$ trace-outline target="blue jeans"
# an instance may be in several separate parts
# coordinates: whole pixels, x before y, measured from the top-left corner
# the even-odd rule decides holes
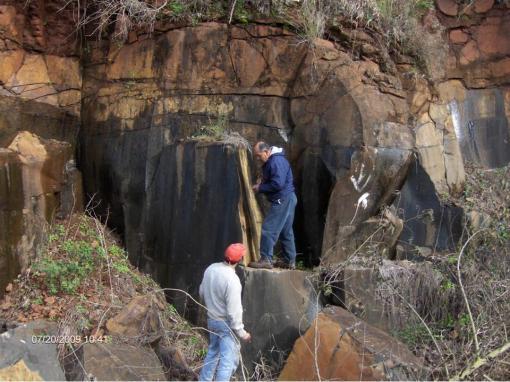
[[[276,242],[279,238],[283,248],[285,260],[291,264],[295,264],[296,254],[293,229],[293,224],[295,208],[297,203],[296,193],[292,193],[280,199],[279,202],[273,202],[269,211],[263,222],[261,236],[260,251],[261,257],[271,261],[273,256],[273,248]]]
[[[228,324],[224,321],[208,319],[207,321],[210,334],[210,340],[207,354],[199,378],[200,381],[229,381],[232,375],[238,368],[240,347],[239,342],[230,328]]]

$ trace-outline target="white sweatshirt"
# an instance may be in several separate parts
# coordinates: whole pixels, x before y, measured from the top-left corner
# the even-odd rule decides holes
[[[203,299],[208,310],[208,318],[215,320],[222,320],[228,322],[231,329],[235,331],[239,337],[244,337],[246,334],[243,323],[242,317],[243,311],[241,297],[242,287],[239,278],[235,272],[234,268],[226,263],[221,262],[211,264],[206,270],[201,284],[199,290],[200,297]]]

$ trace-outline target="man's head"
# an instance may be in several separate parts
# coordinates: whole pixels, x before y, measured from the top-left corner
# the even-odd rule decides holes
[[[246,247],[241,243],[235,243],[228,246],[225,251],[225,261],[230,264],[234,265],[240,262],[244,255],[246,251]]]
[[[265,163],[269,158],[271,154],[271,147],[266,143],[262,141],[258,141],[254,146],[254,154],[257,160],[259,160]]]

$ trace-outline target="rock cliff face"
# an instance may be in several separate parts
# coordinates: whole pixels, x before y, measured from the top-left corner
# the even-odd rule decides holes
[[[3,0],[0,6],[0,164],[0,254],[0,295],[4,293],[5,285],[23,269],[27,268],[43,240],[46,221],[53,219],[56,213],[65,214],[82,208],[81,189],[81,178],[75,167],[74,152],[79,123],[81,96],[81,71],[78,57],[73,56],[76,52],[76,40],[73,36],[74,23],[70,11],[56,12],[63,6],[61,1],[28,1],[27,3]]]
[[[229,26],[217,23],[206,23],[195,26],[162,30],[154,37],[133,34],[124,45],[102,42],[93,43],[84,72],[83,130],[80,162],[85,174],[88,194],[97,193],[110,215],[111,222],[125,233],[127,246],[133,261],[157,273],[167,286],[178,286],[194,292],[189,280],[200,275],[205,265],[219,258],[228,231],[236,238],[241,238],[239,229],[223,225],[228,219],[213,209],[209,209],[204,220],[204,207],[196,208],[201,203],[218,203],[237,220],[239,199],[221,197],[222,182],[209,172],[223,172],[236,179],[236,170],[224,164],[211,167],[206,156],[218,154],[198,154],[202,149],[186,140],[223,119],[229,121],[224,128],[241,134],[253,143],[261,138],[286,149],[294,169],[299,201],[296,222],[299,250],[310,263],[338,264],[379,227],[369,218],[383,207],[394,203],[396,237],[409,249],[417,246],[446,251],[455,247],[463,217],[461,210],[443,205],[438,195],[462,192],[464,180],[464,160],[472,160],[487,166],[496,166],[508,162],[507,79],[490,74],[492,89],[470,89],[471,83],[458,80],[450,69],[437,74],[430,82],[418,75],[406,64],[397,64],[398,70],[383,70],[379,64],[366,57],[355,60],[333,42],[317,40],[313,51],[296,42],[296,36],[283,29],[266,25]],[[185,221],[188,227],[198,227],[198,221],[207,225],[201,244],[182,240],[192,232],[171,222],[172,238],[161,240],[168,232],[159,222]],[[179,195],[190,181],[208,185],[215,198],[201,191],[176,203],[172,195]],[[199,265],[193,276],[171,271],[180,267],[180,263]],[[500,3],[491,12],[499,17],[504,28],[506,16]],[[448,16],[437,13],[432,18],[448,29]],[[492,13],[473,15],[480,23]],[[453,44],[448,54],[450,63],[457,52]],[[192,161],[194,167],[180,166],[181,160]],[[390,254],[386,257],[407,258],[406,254]],[[204,247],[204,242],[215,243],[212,247]],[[497,54],[486,59],[497,61]],[[228,154],[222,161],[232,161]]]
[[[461,5],[452,0],[438,0],[436,14],[445,31],[445,43],[450,47],[445,60],[446,70],[432,85],[421,79],[415,79],[406,85],[413,90],[411,104],[412,110],[417,120],[416,131],[416,143],[421,163],[435,185],[439,192],[460,193],[465,178],[463,161],[469,161],[489,168],[502,166],[509,162],[510,143],[508,132],[509,122],[510,46],[508,39],[510,28],[510,15],[508,3],[491,0],[478,0]]]
[[[52,140],[44,140],[28,132],[20,132],[8,147],[0,149],[0,220],[2,228],[0,232],[0,294],[2,295],[7,284],[23,270],[29,267],[38,250],[44,242],[47,223],[58,216],[65,216],[74,211],[80,211],[83,206],[81,177],[76,169],[73,157],[72,147],[69,143]]]
[[[423,21],[438,30],[448,48],[444,62],[433,51],[424,60],[429,69],[437,68],[426,79],[409,61],[390,58],[367,50],[356,58],[338,42],[315,40],[313,49],[288,30],[267,24],[229,25],[214,22],[157,28],[155,35],[131,32],[127,42],[88,41],[81,51],[77,46],[71,9],[58,12],[65,0],[31,0],[27,8],[13,0],[4,0],[0,9],[0,227],[0,273],[0,289],[28,263],[43,232],[38,228],[56,212],[79,206],[79,177],[73,165],[74,148],[78,146],[78,165],[84,174],[85,190],[100,214],[123,235],[132,262],[153,275],[167,288],[181,289],[196,296],[201,275],[208,264],[220,260],[226,244],[241,240],[250,247],[245,262],[257,258],[262,201],[255,198],[249,187],[257,172],[249,152],[237,145],[214,142],[207,134],[240,134],[252,144],[261,139],[285,149],[293,167],[299,201],[295,224],[298,250],[309,266],[321,263],[333,267],[346,260],[367,238],[378,237],[386,261],[380,268],[364,264],[344,270],[343,289],[352,295],[339,297],[349,309],[372,305],[366,319],[380,328],[390,329],[406,318],[384,321],[372,288],[396,261],[408,258],[409,247],[427,253],[455,248],[464,212],[442,202],[441,195],[462,193],[465,178],[464,164],[467,160],[492,169],[510,162],[510,46],[508,42],[510,19],[509,2],[476,0],[463,7],[453,0],[437,0],[437,11],[430,12]],[[268,271],[264,278],[257,273],[246,273],[245,305],[253,318],[258,311],[257,290],[283,281]],[[172,300],[191,317],[198,320],[198,312],[181,293],[171,292]],[[268,302],[276,315],[287,290]],[[277,330],[289,326],[296,337],[295,316]],[[384,231],[374,215],[383,210]],[[309,311],[306,298],[299,311]],[[258,328],[264,337],[268,327],[263,325]],[[400,251],[393,250],[398,239]]]
[[[354,215],[358,199],[370,188],[370,210],[374,210],[388,197],[405,172],[410,149],[415,142],[408,124],[408,107],[398,79],[381,72],[377,64],[368,60],[355,62],[329,42],[320,40],[313,53],[301,44],[296,45],[296,37],[282,29],[268,26],[227,27],[223,24],[207,23],[198,26],[171,30],[153,39],[142,38],[121,47],[99,46],[93,49],[84,74],[83,133],[83,167],[89,192],[100,190],[99,184],[110,183],[99,195],[102,200],[122,202],[111,210],[113,221],[127,233],[128,248],[135,259],[143,253],[150,257],[164,257],[162,249],[143,251],[129,245],[130,241],[141,243],[148,238],[130,240],[140,231],[138,214],[132,219],[127,217],[149,191],[147,175],[165,148],[200,131],[201,127],[222,116],[227,116],[229,130],[241,133],[252,144],[261,139],[286,148],[295,168],[301,203],[301,245],[309,258],[317,260],[320,256],[325,214],[332,186],[339,180],[351,184],[351,197],[343,219],[349,221]],[[353,153],[362,153],[362,148],[372,150],[372,160],[383,158],[387,165],[372,169],[368,164],[356,174],[349,173]],[[118,151],[107,150],[100,154],[92,147],[103,146],[105,141],[119,147]],[[213,255],[201,252],[192,254],[198,261],[209,262]],[[108,180],[111,174],[117,174],[130,184],[122,188],[121,182]],[[209,223],[221,231],[220,217],[213,217]],[[365,205],[360,205],[358,221],[367,216]],[[324,188],[312,180],[321,177]],[[387,178],[394,178],[395,185],[387,184]],[[175,181],[167,185],[173,189],[178,185]],[[171,162],[167,161],[160,165],[161,170]],[[128,192],[132,185],[137,192]],[[133,150],[140,154],[132,156]]]

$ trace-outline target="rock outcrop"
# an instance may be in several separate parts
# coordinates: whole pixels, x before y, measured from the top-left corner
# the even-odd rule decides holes
[[[350,171],[352,154],[363,156],[364,147],[372,153],[372,161],[384,163],[384,168],[371,169],[371,211],[390,200],[406,170],[409,154],[414,142],[408,123],[408,106],[399,79],[381,71],[379,65],[369,60],[356,62],[330,42],[318,40],[313,55],[303,44],[295,46],[296,36],[282,29],[263,25],[232,26],[216,23],[205,23],[197,26],[173,29],[151,39],[140,38],[120,47],[103,43],[96,44],[85,67],[82,142],[81,159],[89,194],[96,194],[110,209],[110,222],[124,233],[129,251],[134,262],[157,270],[164,285],[172,266],[200,262],[193,277],[198,277],[205,265],[216,259],[222,248],[210,246],[209,234],[190,246],[188,226],[221,237],[238,225],[238,217],[233,218],[233,227],[223,227],[230,219],[219,217],[215,207],[223,206],[224,194],[214,191],[216,184],[231,187],[210,172],[230,174],[232,170],[219,163],[213,166],[207,161],[202,164],[195,157],[194,172],[182,173],[184,181],[178,180],[181,175],[172,168],[191,147],[179,143],[223,119],[227,120],[227,130],[238,132],[252,144],[261,139],[286,148],[294,168],[300,202],[297,213],[299,244],[310,262],[318,262],[323,248],[322,240],[325,224],[331,224],[330,231],[336,233],[339,222],[326,223],[325,218],[333,186],[338,189],[352,184]],[[171,195],[162,196],[171,189],[193,187],[188,182],[196,173],[210,186],[200,191],[209,207],[202,205],[187,192],[176,206]],[[172,236],[172,243],[163,244],[159,238],[168,234],[166,227],[152,225],[163,220],[184,222]],[[351,220],[362,192],[353,190],[344,220]],[[187,285],[188,275],[181,273],[172,279],[172,286]],[[313,180],[317,174],[326,187],[321,187]],[[337,190],[331,203],[340,203]],[[223,216],[236,207],[222,208]],[[237,195],[227,197],[237,205]],[[248,223],[246,230],[253,230],[256,225]],[[370,215],[366,213],[359,216],[359,222]],[[145,220],[151,228],[144,231]],[[120,148],[114,152],[107,147]]]
[[[338,307],[328,307],[321,312],[304,335],[296,343],[279,378],[280,381],[293,380],[358,380],[362,381],[381,380],[418,380],[423,370],[423,363],[409,351],[406,346],[394,339],[384,332],[365,323],[352,314]]]
[[[72,158],[72,146],[68,143],[52,140],[46,140],[28,132],[20,132],[5,150],[0,148],[0,219],[2,226],[0,237],[0,295],[2,295],[5,287],[21,270],[25,270],[30,264],[40,246],[44,241],[45,226],[57,215],[66,216],[72,212],[81,210],[83,203],[81,178]]]
[[[240,276],[243,286],[243,318],[246,329],[252,336],[252,342],[242,345],[243,364],[251,374],[257,364],[261,363],[261,357],[265,363],[272,365],[281,364],[285,355],[290,351],[295,341],[311,324],[322,307],[322,304],[316,291],[316,279],[312,272],[283,270],[276,269],[270,270],[259,270],[248,268],[238,267],[237,271]]]
[[[72,8],[61,9],[63,5],[59,0],[46,0],[23,3],[7,0],[0,5],[0,162],[2,166],[0,170],[0,252],[0,296],[4,291],[5,285],[23,269],[27,267],[42,240],[45,224],[56,212],[65,215],[73,209],[78,210],[82,209],[81,178],[76,168],[74,158],[81,106],[81,70],[79,60],[76,56],[76,39],[71,38],[75,28]]]
[[[18,2],[10,1],[4,2],[0,7],[0,96],[15,97],[49,105],[60,110],[64,110],[75,116],[79,116],[81,99],[81,73],[79,59],[71,56],[75,53],[76,42],[75,38],[68,38],[73,34],[74,22],[73,11],[68,7],[59,11],[63,5],[60,1],[53,0],[40,1],[27,3],[27,8]],[[54,23],[55,27],[47,27],[48,23]]]

